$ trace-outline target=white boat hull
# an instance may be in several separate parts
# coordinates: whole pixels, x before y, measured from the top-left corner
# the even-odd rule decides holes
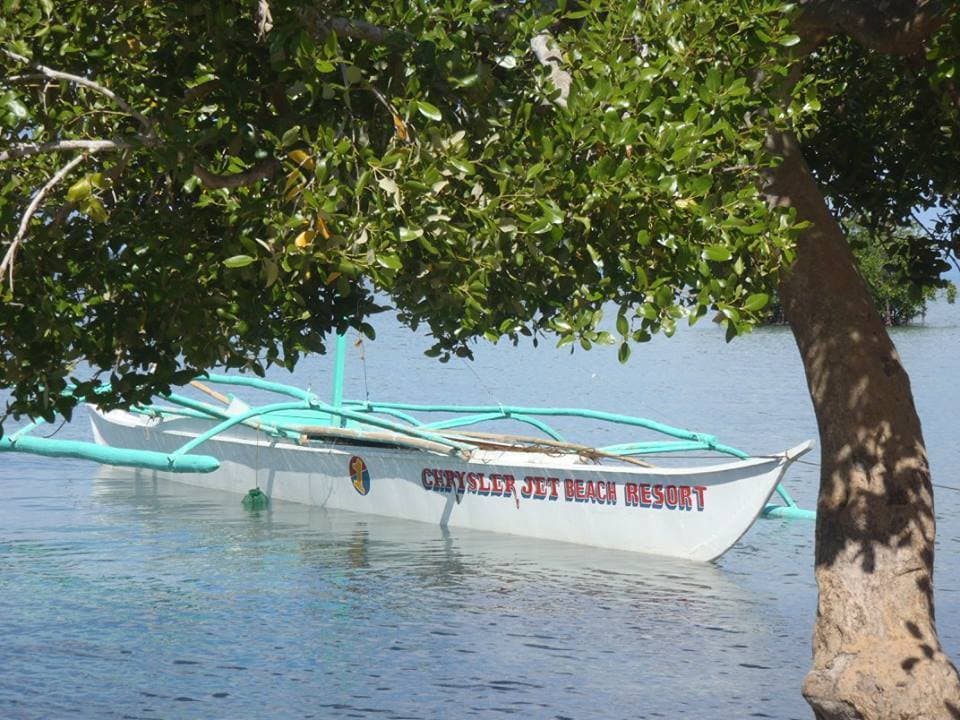
[[[809,442],[779,455],[694,468],[652,468],[584,462],[576,456],[477,449],[468,460],[412,448],[396,448],[341,442],[302,446],[287,440],[273,438],[246,427],[237,427],[202,444],[197,452],[216,457],[222,465],[212,473],[157,473],[166,478],[191,485],[240,493],[259,487],[272,498],[323,507],[482,530],[703,561],[715,558],[731,547],[755,521],[791,462],[812,447]],[[191,419],[161,421],[120,411],[92,412],[94,435],[98,444],[170,453],[210,426]]]

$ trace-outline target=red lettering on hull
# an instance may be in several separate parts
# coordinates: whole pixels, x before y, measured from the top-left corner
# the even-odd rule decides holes
[[[520,499],[557,501],[561,496],[568,502],[610,505],[618,505],[618,485],[613,481],[528,475],[519,482],[512,474],[494,472],[488,476],[481,472],[472,472],[443,468],[422,468],[420,482],[424,490],[441,493],[455,492],[458,496],[467,494],[514,498],[519,509]],[[704,511],[708,486],[697,486],[625,482],[623,486],[623,506],[662,510]]]

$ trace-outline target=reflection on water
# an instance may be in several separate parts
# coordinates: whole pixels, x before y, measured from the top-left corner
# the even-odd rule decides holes
[[[256,514],[244,511],[235,497],[115,470],[101,472],[84,495],[64,496],[63,487],[80,481],[50,480],[12,498],[20,521],[5,530],[0,548],[5,591],[0,598],[4,642],[0,648],[0,708],[5,717],[50,717],[78,713],[88,717],[482,717],[505,713],[526,717],[671,717],[715,707],[715,717],[738,717],[745,707],[772,717],[788,717],[796,697],[779,698],[775,654],[778,617],[720,567],[478,532],[450,532],[428,525],[280,503]],[[750,687],[737,688],[744,673],[752,673]]]
[[[698,564],[540,541],[276,503],[269,510],[248,514],[235,496],[150,479],[149,474],[97,470],[87,463],[0,456],[0,718],[443,718],[516,716],[522,718],[810,718],[798,690],[810,658],[809,642],[816,597],[812,576],[812,524],[761,521],[718,563]],[[348,368],[348,395],[440,402],[571,405],[642,414],[716,434],[755,453],[781,450],[816,433],[792,338],[780,329],[766,329],[729,345],[709,326],[638,350],[628,367],[617,365],[614,353],[575,354],[498,347],[481,349],[474,372],[418,358],[426,343],[381,330],[376,352],[367,347],[369,388],[357,363]],[[960,404],[957,385],[943,382],[960,374],[958,322],[951,321],[896,337],[913,378],[937,483],[960,487],[960,456],[950,419]],[[941,637],[955,658],[960,647],[960,492],[937,490],[939,534],[936,589]],[[799,464],[790,473],[790,488],[806,507],[814,500],[818,470]],[[326,388],[326,368],[320,362],[304,368],[302,383]],[[84,423],[63,428],[58,437],[87,437]],[[397,358],[404,358],[405,387],[397,385]]]

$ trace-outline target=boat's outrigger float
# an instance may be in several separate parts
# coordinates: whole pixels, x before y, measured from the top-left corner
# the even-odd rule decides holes
[[[712,559],[728,549],[758,517],[812,519],[814,512],[800,508],[780,482],[789,464],[812,447],[809,442],[781,454],[757,458],[704,435],[641,418],[582,409],[408,404],[344,400],[342,388],[346,342],[341,335],[337,342],[332,402],[324,402],[311,392],[257,378],[209,374],[193,385],[219,401],[217,405],[172,392],[162,402],[107,413],[91,408],[95,442],[37,438],[30,434],[39,421],[0,439],[0,450],[75,458],[160,472],[186,483],[244,493],[253,485],[272,497],[323,506],[465,527],[696,559]],[[581,418],[655,431],[661,439],[597,447],[568,442],[544,420],[551,417]],[[656,454],[710,450],[736,459],[725,464],[683,468],[655,467],[643,459]],[[470,426],[506,419],[532,426],[543,434],[537,437],[476,432]],[[211,387],[240,386],[271,393],[283,401],[253,407]],[[443,419],[423,423],[416,414],[443,414]],[[775,491],[781,502],[768,502]]]

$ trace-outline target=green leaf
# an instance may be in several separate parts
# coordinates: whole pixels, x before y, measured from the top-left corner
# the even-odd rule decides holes
[[[655,320],[659,315],[659,313],[655,306],[649,303],[645,303],[641,305],[639,310],[642,317],[647,320]]]
[[[91,195],[92,189],[90,178],[85,176],[72,185],[67,192],[67,200],[72,203],[79,203]]]
[[[402,268],[402,262],[398,255],[393,254],[388,255],[378,255],[376,259],[377,263],[384,267],[394,270],[398,270]]]
[[[708,69],[705,83],[707,88],[710,93],[715,93],[719,90],[721,82],[721,78],[719,70],[715,67],[711,67]]]
[[[631,348],[628,343],[624,342],[620,346],[618,350],[618,361],[621,363],[626,363],[630,356],[631,352]]]
[[[686,190],[691,196],[698,197],[703,195],[709,191],[713,183],[713,178],[707,175],[703,175],[695,179],[686,186]]]
[[[276,282],[279,273],[279,269],[276,263],[271,260],[265,260],[263,265],[264,273],[264,279],[265,287],[269,288]]]
[[[769,302],[769,295],[765,293],[757,293],[749,296],[743,306],[744,309],[751,312],[756,312],[767,306]]]
[[[546,217],[542,217],[533,221],[527,226],[526,231],[532,234],[542,234],[547,232],[551,229],[552,225],[550,218]]]
[[[718,245],[714,244],[705,248],[702,253],[702,257],[705,259],[718,262],[723,262],[731,259],[732,254],[729,248],[723,245]]]
[[[14,121],[21,121],[28,118],[29,113],[25,105],[19,99],[13,91],[9,91],[0,97],[0,103],[14,119]]]
[[[438,108],[426,101],[418,100],[416,103],[416,107],[420,114],[432,120],[437,121],[442,120],[442,115]]]
[[[454,86],[463,88],[475,86],[479,78],[478,74],[475,73],[458,78],[450,78],[450,81]]]
[[[417,228],[409,228],[402,225],[399,229],[399,237],[401,241],[406,242],[413,240],[422,236],[424,232],[423,229]]]
[[[299,141],[301,136],[301,129],[300,125],[293,125],[284,132],[281,138],[281,144],[283,147],[287,147]]]
[[[389,193],[395,193],[398,191],[398,187],[396,183],[390,178],[386,177],[381,177],[378,181],[378,186],[386,192]]]
[[[796,35],[787,35],[779,39],[779,44],[785,47],[791,47],[796,45],[800,42],[801,38]]]
[[[255,261],[255,260],[252,256],[242,254],[233,256],[224,260],[222,264],[229,268],[240,268],[249,265]]]
[[[475,168],[472,163],[455,158],[451,158],[449,162],[453,167],[467,175],[471,175],[475,172]]]
[[[629,332],[629,323],[627,319],[624,314],[618,314],[616,322],[617,331],[623,336],[627,336]]]
[[[98,199],[91,197],[83,206],[83,212],[96,222],[101,223],[105,223],[108,219],[108,215],[103,205]]]

